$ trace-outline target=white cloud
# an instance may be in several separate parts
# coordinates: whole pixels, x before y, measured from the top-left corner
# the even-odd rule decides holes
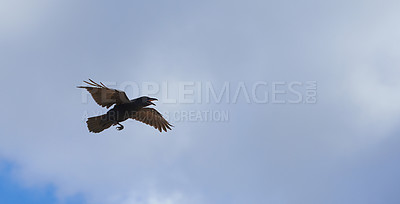
[[[350,22],[355,28],[346,27],[344,34],[340,39],[340,43],[345,72],[343,72],[345,81],[344,90],[352,101],[359,112],[359,122],[365,126],[379,128],[383,131],[389,131],[396,127],[396,122],[400,115],[400,82],[397,77],[400,76],[400,47],[397,45],[400,40],[400,28],[395,25],[397,20],[400,16],[397,11],[395,6],[388,4],[385,8],[376,13],[378,15],[361,14],[361,19]]]
[[[17,38],[25,35],[31,31],[43,21],[47,15],[51,10],[55,3],[49,0],[0,0],[0,29],[2,33],[2,38]]]

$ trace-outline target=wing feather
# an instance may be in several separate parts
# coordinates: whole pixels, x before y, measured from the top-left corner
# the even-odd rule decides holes
[[[156,110],[152,108],[143,108],[138,111],[132,114],[131,117],[131,118],[144,123],[153,127],[161,132],[164,130],[166,133],[168,128],[170,131],[172,126],[173,127],[169,122],[164,119],[161,113],[160,113]]]
[[[128,97],[127,97],[125,92],[119,90],[113,89],[107,87],[102,83],[99,84],[90,79],[89,78],[89,82],[87,81],[83,81],[87,84],[91,86],[78,86],[78,88],[83,88],[87,90],[90,93],[97,104],[103,107],[109,108],[110,107],[114,104],[121,104],[130,102]]]

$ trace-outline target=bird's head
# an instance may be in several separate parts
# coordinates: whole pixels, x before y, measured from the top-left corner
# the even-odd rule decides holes
[[[145,106],[154,105],[155,107],[155,104],[151,101],[156,101],[159,99],[153,98],[148,97],[146,96],[142,96],[144,97],[140,97],[139,99],[141,103]]]

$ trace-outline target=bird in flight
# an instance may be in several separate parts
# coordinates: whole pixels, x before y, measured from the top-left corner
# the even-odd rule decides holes
[[[87,125],[90,132],[98,133],[114,125],[119,125],[116,130],[121,130],[125,127],[119,123],[129,119],[134,119],[144,123],[153,127],[161,132],[163,131],[167,132],[167,129],[171,130],[172,125],[167,121],[163,117],[158,111],[153,108],[146,108],[150,105],[156,105],[151,101],[155,101],[158,99],[145,96],[130,100],[128,98],[125,92],[107,87],[102,83],[99,84],[90,79],[88,80],[91,82],[83,81],[90,86],[77,86],[77,88],[84,88],[89,92],[97,104],[103,107],[109,108],[113,105],[115,106],[106,113],[107,114],[88,118]]]

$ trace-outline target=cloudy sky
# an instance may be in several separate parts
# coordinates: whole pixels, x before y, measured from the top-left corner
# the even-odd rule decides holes
[[[0,128],[0,204],[28,203],[109,204],[239,204],[244,203],[303,204],[354,204],[395,204],[400,203],[400,79],[400,1],[383,0],[325,1],[308,0],[262,1],[210,0],[198,1],[102,1],[0,0],[0,84],[2,88]],[[89,95],[76,87],[89,78],[103,82],[112,88],[123,89],[131,99],[145,94],[159,98],[156,108],[174,124],[173,130],[162,134],[150,127],[135,121],[126,121],[124,131],[118,131],[113,127],[99,134],[88,133],[84,119],[108,111],[96,105]],[[204,113],[225,114],[225,121],[217,117],[205,118]],[[207,91],[210,86],[223,99],[217,100]],[[317,84],[311,91],[308,83]],[[226,83],[230,88],[223,92]]]

